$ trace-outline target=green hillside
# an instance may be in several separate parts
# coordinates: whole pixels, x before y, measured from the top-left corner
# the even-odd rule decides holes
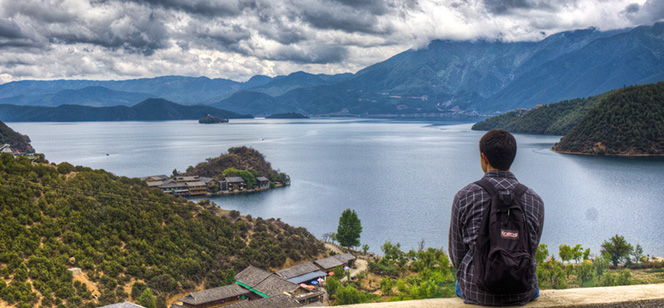
[[[575,127],[554,147],[554,151],[599,155],[664,155],[664,81],[660,83],[640,86],[633,86],[619,90],[609,96],[586,114],[579,124]]]
[[[613,92],[613,91],[591,97],[573,99],[551,104],[544,105],[528,110],[520,109],[496,116],[477,123],[471,128],[474,130],[488,130],[496,128],[504,129],[514,133],[544,134],[555,135],[564,135],[580,122],[583,117],[588,111]]]
[[[250,264],[268,269],[276,269],[301,260],[316,258],[324,254],[324,246],[303,228],[294,228],[278,220],[239,216],[237,211],[224,211],[206,201],[195,203],[151,190],[139,179],[119,177],[107,172],[63,163],[56,166],[45,163],[32,163],[27,159],[4,154],[0,156],[0,273],[0,307],[95,307],[126,300],[135,301],[146,287],[157,295],[157,307],[164,307],[166,299],[178,293],[225,284],[231,275]],[[75,276],[67,268],[80,267],[83,273]]]

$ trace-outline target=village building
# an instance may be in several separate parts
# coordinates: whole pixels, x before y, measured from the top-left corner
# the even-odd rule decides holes
[[[273,296],[268,298],[264,298],[259,300],[255,300],[247,301],[231,305],[227,308],[282,308],[301,307],[302,305],[296,300],[291,296],[280,294],[282,295]]]
[[[195,196],[206,195],[208,191],[207,189],[207,185],[203,182],[199,180],[200,181],[186,181],[185,183],[189,192],[189,196]]]
[[[323,272],[319,267],[312,262],[308,262],[280,270],[274,273],[286,280],[298,284],[302,283],[307,284],[312,284],[312,280],[318,282],[318,278],[324,279],[327,275],[327,273]]]
[[[297,301],[303,304],[307,304],[322,301],[324,296],[325,292],[320,290],[316,290],[310,286],[307,288],[303,285],[291,282],[282,278],[276,274],[270,273],[256,267],[250,266],[236,275],[235,279],[237,284],[250,290],[260,296],[255,298],[250,298],[250,301],[263,300],[259,297],[267,298],[287,294],[291,296]]]
[[[157,187],[160,189],[165,193],[166,193],[177,196],[187,196],[189,195],[189,191],[188,186],[184,183],[177,182],[173,181],[169,181],[169,182],[163,184]]]
[[[266,177],[260,176],[261,177],[256,177],[258,189],[264,189],[269,188],[270,181]]]
[[[349,253],[343,253],[345,254],[336,255],[314,261],[315,264],[325,271],[328,272],[338,267],[346,267],[344,266],[352,267],[354,263],[357,258],[353,255]]]
[[[208,192],[213,193],[217,193],[220,189],[220,183],[219,181],[212,178],[206,177],[200,177],[200,181],[201,181],[206,184],[207,190]]]
[[[246,184],[243,178],[241,177],[224,177],[221,182],[221,186],[222,190],[227,191],[241,191],[245,190],[246,186]]]
[[[191,293],[188,295],[179,299],[183,306],[189,308],[215,308],[229,305],[247,300],[249,296],[250,291],[235,284],[219,287]]]

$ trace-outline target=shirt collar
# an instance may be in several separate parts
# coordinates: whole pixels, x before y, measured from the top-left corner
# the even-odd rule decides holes
[[[484,177],[503,178],[505,178],[516,179],[515,175],[512,172],[508,171],[496,170],[492,170],[485,173]]]

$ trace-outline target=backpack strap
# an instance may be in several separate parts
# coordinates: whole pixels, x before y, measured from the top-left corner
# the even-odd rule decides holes
[[[483,188],[489,195],[492,198],[500,192],[498,190],[488,179],[484,178],[475,182],[473,182]],[[512,193],[516,199],[520,199],[525,193],[528,189],[528,187],[518,182],[516,186],[513,190]]]
[[[492,197],[498,194],[498,190],[497,189],[488,179],[484,178],[475,182],[473,182],[481,187]]]

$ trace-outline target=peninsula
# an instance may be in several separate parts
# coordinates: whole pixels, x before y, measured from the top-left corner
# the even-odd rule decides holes
[[[515,133],[565,135],[552,149],[557,152],[568,154],[625,156],[664,156],[664,81],[660,83],[627,87],[610,91],[593,97],[575,99],[537,107],[532,109],[519,109],[478,122],[471,129],[476,130],[489,130],[495,128],[505,129]]]
[[[184,174],[174,170],[173,176],[159,175],[140,178],[151,188],[158,188],[166,193],[178,196],[189,196],[193,197],[256,192],[290,185],[290,177],[285,173],[276,171],[272,168],[270,163],[266,161],[264,155],[252,148],[244,146],[229,148],[227,153],[215,158],[209,158],[195,166],[189,166]]]

